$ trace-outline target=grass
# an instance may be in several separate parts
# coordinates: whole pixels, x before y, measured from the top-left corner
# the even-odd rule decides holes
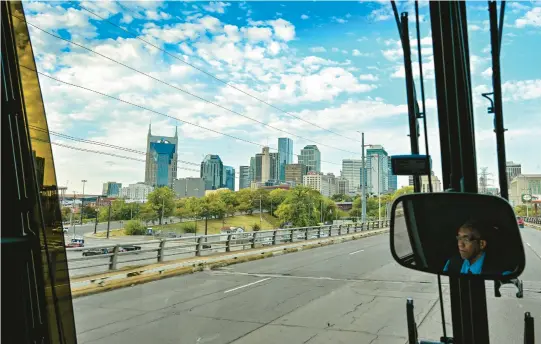
[[[222,219],[209,219],[207,224],[208,228],[208,234],[219,234],[222,227],[242,227],[247,231],[252,231],[252,225],[260,223],[259,213],[254,215],[243,215],[225,218],[225,226]],[[146,227],[152,227],[154,231],[161,230],[164,232],[169,232],[184,233],[183,226],[190,224],[195,224],[194,220],[189,222],[175,223],[163,225],[149,225]],[[279,224],[279,219],[266,213],[262,214],[261,230],[265,230],[278,228]],[[205,228],[205,220],[197,220],[197,234],[204,234]],[[110,230],[110,237],[126,236],[123,229]],[[106,232],[98,232],[95,237],[106,237]]]
[[[243,215],[225,218],[225,225],[222,219],[209,219],[207,224],[208,228],[208,234],[219,234],[222,227],[242,227],[247,231],[252,231],[252,225],[260,223],[259,213],[254,215]],[[168,231],[180,233],[183,233],[183,225],[196,223],[192,221],[190,222],[176,223],[164,225],[149,226],[156,230]],[[264,213],[262,215],[261,230],[265,230],[278,228],[279,224],[279,220],[271,215]],[[205,230],[205,220],[197,220],[197,234],[203,234]]]

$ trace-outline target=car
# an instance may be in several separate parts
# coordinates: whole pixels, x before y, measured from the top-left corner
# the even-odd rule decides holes
[[[100,248],[96,249],[90,249],[82,252],[82,255],[85,256],[90,256],[108,254],[109,252],[110,251],[106,248]]]
[[[524,228],[524,221],[522,217],[517,217],[517,221],[519,228]]]
[[[68,243],[66,243],[66,247],[69,248],[84,247],[84,239],[74,238],[75,239],[70,239],[72,240]]]
[[[121,252],[133,251],[137,251],[142,249],[141,248],[140,246],[130,245],[128,246],[123,246],[120,248],[124,251]]]

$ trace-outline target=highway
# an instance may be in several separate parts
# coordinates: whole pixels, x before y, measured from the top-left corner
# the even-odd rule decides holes
[[[405,306],[407,297],[413,297],[420,338],[436,340],[442,335],[440,310],[437,297],[436,276],[405,269],[395,263],[389,252],[389,235],[385,234],[363,239],[231,266],[225,268],[176,277],[76,299],[74,304],[78,343],[282,343],[402,343],[407,343]],[[527,262],[526,270],[521,277],[524,282],[524,299],[516,299],[514,286],[506,285],[502,288],[502,298],[494,298],[493,283],[486,281],[491,343],[518,343],[523,341],[523,312],[530,311],[536,320],[536,338],[541,338],[541,231],[525,227],[522,232]],[[447,334],[451,334],[447,279],[443,277],[446,309]]]

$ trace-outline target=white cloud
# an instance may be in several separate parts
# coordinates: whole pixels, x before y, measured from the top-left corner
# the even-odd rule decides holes
[[[368,53],[363,53],[358,50],[359,49],[355,49],[352,51],[352,55],[355,56],[363,56],[365,57],[371,55]]]
[[[515,24],[516,28],[522,28],[527,26],[540,27],[541,27],[541,6],[537,7],[534,7],[529,11],[521,18],[516,19]]]
[[[482,29],[479,25],[472,24],[468,25],[468,27],[469,31],[478,31]]]
[[[376,75],[372,74],[363,74],[359,76],[359,79],[365,81],[378,81],[379,78]]]
[[[492,76],[492,68],[490,67],[486,69],[480,74],[485,78],[491,78]]]
[[[274,56],[279,54],[281,50],[281,47],[279,43],[275,41],[271,41],[267,48],[270,55]]]
[[[268,41],[270,40],[272,36],[272,32],[270,28],[264,27],[251,27],[244,30],[245,36],[247,39],[253,42]]]
[[[166,20],[171,18],[171,15],[165,12],[151,10],[147,10],[146,13],[146,17],[150,20],[158,21],[159,20]]]
[[[334,47],[330,50],[332,50],[332,52],[338,52],[341,50],[338,48]]]
[[[203,9],[209,12],[215,13],[219,13],[223,14],[225,12],[225,8],[231,5],[229,3],[219,2],[211,2],[207,5],[205,5],[204,4]]]
[[[320,46],[316,47],[311,47],[310,50],[311,52],[316,53],[322,53],[326,52],[326,49],[324,47]]]
[[[336,23],[343,24],[348,22],[348,20],[339,17],[333,16],[332,18],[331,16],[331,21],[338,22]]]
[[[372,11],[368,17],[371,20],[376,22],[379,21],[384,21],[389,19],[392,18],[393,14],[391,9],[390,4],[386,4],[381,7]]]
[[[534,99],[541,98],[541,78],[536,80],[532,80],[510,81],[505,82],[502,86],[502,92],[504,97],[515,101],[526,100],[530,100]]]
[[[302,20],[306,20],[310,18],[308,15],[304,14],[302,14],[301,17]]]
[[[283,19],[279,19],[275,20],[269,21],[269,24],[273,27],[275,35],[280,39],[286,42],[287,42],[294,39],[295,37],[295,28],[293,24]]]

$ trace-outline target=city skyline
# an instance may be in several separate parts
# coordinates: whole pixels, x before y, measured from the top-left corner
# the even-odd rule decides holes
[[[257,2],[204,5],[200,3],[166,2],[126,3],[137,16],[130,16],[116,3],[89,2],[91,9],[139,36],[150,39],[179,59],[174,59],[81,10],[76,3],[24,2],[28,21],[45,30],[111,57],[111,61],[47,34],[34,27],[29,27],[38,70],[45,74],[39,76],[50,131],[125,148],[129,151],[56,137],[51,141],[74,146],[80,150],[53,145],[58,184],[82,192],[81,180],[88,180],[85,191],[99,194],[103,182],[114,180],[126,185],[144,180],[139,152],[146,152],[145,133],[150,118],[157,133],[172,133],[178,125],[178,178],[197,176],[184,161],[197,164],[205,153],[216,152],[228,166],[248,165],[249,158],[267,144],[276,153],[278,137],[291,137],[297,149],[314,143],[322,153],[321,171],[339,175],[342,159],[360,159],[360,138],[356,131],[364,131],[366,143],[383,145],[390,155],[409,153],[409,142],[403,60],[398,33],[388,3],[349,2],[333,3],[309,2],[299,3]],[[541,161],[532,140],[541,129],[537,120],[541,106],[541,69],[532,68],[541,51],[541,37],[535,17],[539,4],[525,2],[509,4],[503,38],[502,67],[505,73],[502,84],[508,160],[521,161],[523,174],[541,171]],[[486,114],[487,100],[480,94],[491,91],[490,56],[486,10],[474,3],[468,3],[471,75],[478,165],[497,171],[492,116]],[[435,173],[441,177],[441,168],[430,25],[422,25],[420,41],[424,64],[428,138]],[[111,98],[63,84],[61,80],[102,92]],[[212,79],[181,61],[188,61],[223,82]],[[413,13],[409,2],[397,2],[398,10]],[[420,16],[428,17],[428,5],[420,3]],[[75,14],[79,20],[72,25],[65,19]],[[126,155],[133,159],[122,159],[105,153]],[[399,185],[405,185],[408,178],[398,177]],[[149,73],[161,83],[135,71]],[[178,87],[205,100],[180,92]],[[162,14],[150,18],[145,11]],[[426,151],[422,138],[419,151]],[[525,46],[532,54],[523,54]],[[43,75],[48,75],[61,81],[55,81]],[[114,61],[130,66],[131,70]],[[416,82],[418,72],[414,65]]]

